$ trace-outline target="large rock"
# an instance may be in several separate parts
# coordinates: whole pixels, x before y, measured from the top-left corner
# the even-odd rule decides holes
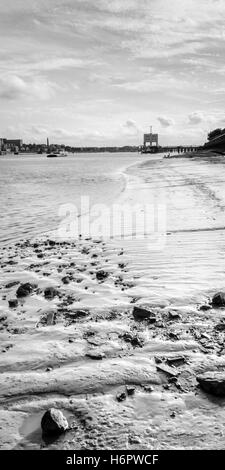
[[[58,295],[58,291],[53,287],[52,286],[50,287],[46,287],[44,291],[44,294],[45,298],[49,299],[53,299],[54,297]]]
[[[219,292],[215,294],[212,299],[212,306],[215,307],[225,307],[225,292]]]
[[[43,416],[41,421],[41,425],[42,431],[44,435],[54,435],[64,433],[69,427],[68,422],[66,418],[61,411],[57,409],[52,408],[48,410],[47,410]]]
[[[208,372],[197,377],[197,381],[198,381],[201,388],[206,392],[219,397],[225,397],[225,371],[221,372],[215,371],[213,372]]]
[[[154,313],[147,307],[141,307],[135,306],[133,310],[133,314],[134,318],[138,320],[147,319],[152,323],[156,322],[156,317],[155,313]]]
[[[32,284],[28,282],[29,283],[22,284],[19,286],[16,292],[17,297],[23,297],[27,296],[32,293],[35,288],[37,288],[37,286],[36,284]]]
[[[102,270],[101,270],[97,272],[96,271],[96,276],[97,280],[102,281],[108,277],[109,275],[109,273]]]
[[[16,308],[18,305],[18,300],[16,299],[10,299],[8,302],[10,308]]]

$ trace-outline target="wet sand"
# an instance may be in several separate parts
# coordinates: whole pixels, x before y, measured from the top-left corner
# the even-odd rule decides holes
[[[46,236],[36,240],[24,241],[1,248],[0,299],[0,448],[5,449],[208,449],[224,449],[225,399],[207,394],[199,388],[196,377],[206,371],[225,371],[224,331],[216,327],[225,319],[225,309],[213,308],[210,303],[214,293],[225,288],[225,253],[224,230],[225,190],[224,157],[213,159],[205,158],[163,160],[159,158],[146,158],[137,166],[130,167],[127,172],[127,186],[117,202],[132,204],[146,202],[166,207],[166,232],[149,234],[145,239],[86,239],[82,237],[77,240],[60,242]],[[71,429],[55,440],[47,441],[41,436],[40,423],[44,411],[51,407],[60,408],[68,418]],[[136,319],[133,309],[138,306],[145,306],[151,310],[151,319]],[[34,286],[28,296],[17,298],[16,291],[20,285],[28,282]],[[18,304],[10,307],[8,301],[18,299]],[[50,299],[44,290],[50,287]]]

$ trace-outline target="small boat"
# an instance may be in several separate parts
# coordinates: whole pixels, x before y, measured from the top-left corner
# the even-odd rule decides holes
[[[57,153],[53,153],[47,154],[47,158],[54,158],[63,157],[67,157],[67,154],[63,152],[55,152]]]

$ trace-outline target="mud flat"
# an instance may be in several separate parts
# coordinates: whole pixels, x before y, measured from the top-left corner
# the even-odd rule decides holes
[[[225,309],[222,295],[217,303],[212,299],[217,292],[225,290],[225,274],[224,215],[225,205],[224,182],[224,163],[222,157],[216,161],[144,159],[141,164],[128,170],[128,185],[119,202],[132,204],[143,201],[166,206],[166,231],[157,235],[157,230],[143,239],[130,238],[108,240],[82,237],[73,241],[47,237],[24,241],[1,247],[0,300],[0,448],[5,449],[219,449],[224,449],[225,398],[223,393],[225,380]],[[69,423],[69,430],[57,438],[48,439],[42,435],[40,425],[43,414],[50,407],[63,411]]]

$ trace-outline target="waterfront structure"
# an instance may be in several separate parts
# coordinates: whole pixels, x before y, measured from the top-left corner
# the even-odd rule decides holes
[[[3,139],[5,140],[4,144],[5,143],[7,149],[14,150],[16,148],[18,148],[20,150],[23,145],[23,141],[20,139]]]
[[[154,146],[158,147],[158,134],[152,132],[152,125],[150,128],[150,133],[144,134],[144,147],[147,147],[149,143],[149,147],[153,147]]]
[[[0,150],[8,150],[13,151],[16,149],[20,150],[22,148],[23,144],[23,143],[22,139],[10,139],[0,138]]]

